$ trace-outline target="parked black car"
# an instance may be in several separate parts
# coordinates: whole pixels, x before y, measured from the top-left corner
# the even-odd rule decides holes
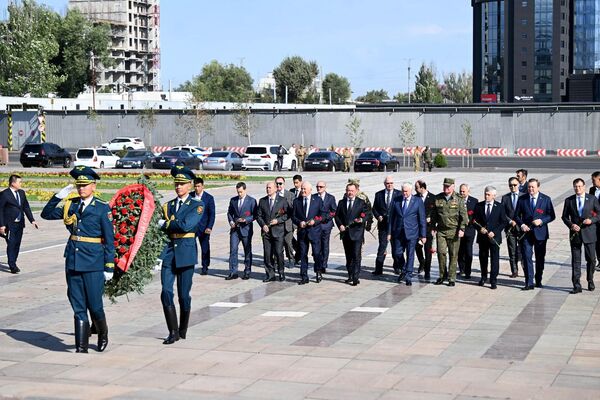
[[[360,154],[358,158],[354,162],[354,172],[369,171],[392,171],[397,172],[399,168],[399,161],[389,153],[385,151],[367,151]]]
[[[24,146],[20,154],[20,163],[26,168],[34,166],[47,167],[52,167],[56,165],[66,168],[70,168],[72,161],[72,155],[67,151],[54,143],[44,142],[46,143],[27,144]]]
[[[131,150],[126,153],[126,155],[120,159],[116,161],[115,168],[148,168],[151,166],[154,155],[151,151],[143,150]]]
[[[152,161],[152,168],[161,169],[171,169],[175,164],[184,165],[193,169],[200,169],[201,160],[188,151],[182,150],[168,150],[155,157]]]
[[[343,157],[339,154],[333,151],[319,151],[311,154],[305,159],[303,167],[305,171],[342,171],[344,162]]]

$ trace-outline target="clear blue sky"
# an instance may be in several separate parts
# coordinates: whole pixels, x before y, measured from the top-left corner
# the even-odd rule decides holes
[[[408,58],[412,59],[411,86],[414,87],[414,76],[421,62],[435,63],[439,74],[472,70],[472,10],[469,0],[324,0],[320,1],[262,0],[161,0],[161,81],[166,91],[170,79],[174,87],[200,72],[203,65],[213,59],[223,63],[243,64],[256,82],[272,70],[287,56],[298,55],[308,60],[315,60],[324,74],[334,72],[350,79],[354,98],[372,89],[386,89],[390,96],[407,89],[407,72]],[[68,0],[39,0],[61,13],[65,13]],[[5,17],[7,0],[0,0],[0,17]]]

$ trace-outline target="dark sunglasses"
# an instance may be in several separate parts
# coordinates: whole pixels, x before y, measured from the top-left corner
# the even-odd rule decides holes
[[[276,182],[276,185],[282,185],[285,183],[281,182]]]

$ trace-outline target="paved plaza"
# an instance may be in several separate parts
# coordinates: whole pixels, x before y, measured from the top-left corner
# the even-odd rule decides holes
[[[0,398],[149,399],[427,399],[600,399],[600,290],[571,296],[569,233],[560,219],[564,199],[572,193],[572,179],[582,177],[589,183],[590,171],[529,173],[542,181],[541,191],[552,197],[558,219],[551,223],[543,290],[521,291],[524,275],[512,280],[504,243],[497,291],[479,287],[479,263],[475,254],[473,278],[469,281],[458,279],[456,287],[438,286],[414,279],[411,287],[397,283],[388,257],[382,278],[371,278],[378,241],[366,234],[361,282],[356,288],[343,283],[346,278],[341,241],[332,235],[329,268],[320,284],[297,285],[299,268],[287,269],[288,281],[263,284],[262,244],[256,228],[253,245],[255,259],[251,279],[227,281],[229,248],[228,229],[225,213],[229,198],[235,194],[234,184],[212,190],[217,203],[217,221],[211,242],[212,260],[208,276],[194,275],[192,312],[187,338],[165,347],[161,339],[168,334],[160,299],[159,274],[142,294],[120,299],[115,305],[105,300],[110,343],[104,353],[95,352],[95,335],[88,354],[74,353],[73,316],[66,294],[63,253],[67,233],[61,221],[40,221],[40,231],[26,227],[19,263],[21,274],[8,274],[4,241],[0,247],[0,344]],[[505,193],[510,172],[437,171],[432,173],[394,173],[396,188],[403,182],[424,178],[434,194],[441,191],[444,176],[472,184],[472,195],[482,200],[484,186],[494,184],[500,194]],[[327,179],[330,192],[339,200],[348,176],[360,176],[363,190],[373,199],[375,192],[383,188],[384,174],[306,173],[305,180]],[[257,199],[265,195],[264,184],[248,184],[248,193]],[[432,283],[437,277],[437,261],[434,256]],[[291,174],[286,173],[287,181],[291,187]]]

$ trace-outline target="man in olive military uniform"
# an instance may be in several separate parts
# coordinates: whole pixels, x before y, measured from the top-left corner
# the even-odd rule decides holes
[[[301,146],[296,150],[296,156],[298,160],[298,171],[303,171],[304,169],[304,161],[307,153],[306,149],[303,145],[299,145]]]
[[[204,213],[204,202],[193,200],[189,195],[195,175],[191,170],[179,164],[171,169],[171,174],[174,179],[176,198],[163,205],[164,218],[158,221],[159,226],[170,238],[161,257],[162,261],[161,280],[162,287],[161,300],[169,334],[162,344],[171,344],[180,339],[186,338],[191,308],[191,298],[190,293],[194,271],[194,267],[198,260],[198,253],[195,233]],[[173,289],[175,280],[177,280],[177,290],[180,309],[180,320],[178,325]]]
[[[448,286],[455,286],[457,261],[460,238],[464,237],[464,233],[468,220],[466,207],[460,197],[455,191],[455,180],[451,178],[445,178],[443,182],[444,187],[442,192],[435,196],[435,206],[432,211],[431,215],[432,233],[436,234],[439,269],[439,277],[435,284],[440,285],[448,278]],[[445,265],[449,256],[449,261],[448,266]]]
[[[352,160],[352,154],[349,148],[344,148],[342,155],[343,155],[344,161],[344,171],[342,172],[350,172],[351,168]]]
[[[78,196],[69,196],[74,185],[68,185],[51,198],[42,211],[41,217],[48,220],[58,220],[63,219],[70,236],[64,252],[66,270],[67,294],[74,313],[76,353],[88,353],[90,329],[88,315],[89,311],[98,335],[97,351],[103,351],[108,343],[108,330],[103,305],[104,282],[113,276],[115,252],[114,239],[114,230],[111,218],[111,211],[108,204],[95,196],[96,182],[100,177],[90,167],[78,166],[69,173],[75,180]],[[65,199],[65,204],[57,208],[62,199]]]

